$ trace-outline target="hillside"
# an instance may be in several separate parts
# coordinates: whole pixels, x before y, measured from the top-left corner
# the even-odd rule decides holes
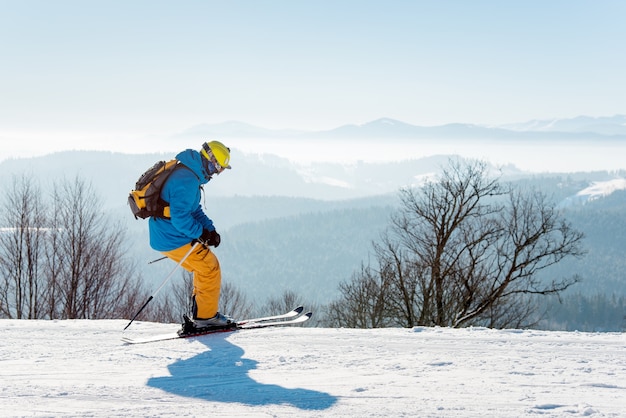
[[[337,164],[312,164],[303,172],[302,166],[277,157],[240,154],[241,169],[230,172],[207,185],[203,199],[207,211],[222,235],[222,245],[216,250],[223,269],[224,281],[236,285],[258,306],[286,291],[294,291],[307,303],[324,305],[338,297],[338,285],[349,278],[362,264],[371,261],[372,243],[389,224],[389,218],[397,204],[397,189],[403,185],[418,183],[434,173],[449,158],[444,156],[405,161],[401,163],[362,163],[354,166]],[[503,178],[524,186],[540,188],[556,201],[576,227],[585,232],[588,255],[580,260],[566,260],[547,272],[545,277],[580,275],[584,280],[569,290],[571,298],[565,299],[566,307],[557,299],[549,301],[550,309],[559,311],[559,327],[548,329],[621,330],[625,325],[619,313],[626,298],[626,280],[624,276],[626,222],[623,214],[626,209],[626,192],[617,188],[624,186],[624,172],[591,172],[531,174],[509,169]],[[0,185],[5,190],[10,187],[13,176],[23,173],[34,176],[48,197],[50,183],[81,176],[93,182],[94,190],[102,199],[105,212],[111,222],[122,222],[127,233],[124,243],[131,249],[127,254],[129,261],[135,263],[148,292],[155,289],[172,269],[171,262],[147,263],[162,256],[148,247],[147,223],[133,219],[126,205],[127,193],[139,172],[157,159],[167,157],[158,154],[132,155],[104,152],[66,152],[30,159],[8,160],[0,163]],[[602,296],[609,299],[612,312],[597,312],[600,322],[591,321],[589,315],[567,321],[565,313],[575,312],[581,298],[595,298],[592,303],[602,310]],[[335,181],[311,182],[313,177],[322,175]],[[602,195],[607,187],[614,193]],[[297,195],[287,195],[296,189]]]
[[[626,372],[626,340],[623,333],[599,334],[511,330],[424,328],[363,330],[311,328],[281,328],[247,331],[129,346],[120,341],[126,320],[29,321],[25,320],[0,320],[0,351],[2,387],[0,416],[129,417],[157,416],[162,417],[208,416],[221,417],[312,417],[327,416],[350,417],[530,417],[621,416],[626,409],[626,387],[622,378]],[[124,333],[145,335],[176,329],[178,325],[137,322]]]

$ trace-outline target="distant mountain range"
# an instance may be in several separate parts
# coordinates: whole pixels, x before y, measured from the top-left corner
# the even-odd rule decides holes
[[[378,138],[413,139],[529,139],[594,140],[607,139],[626,140],[626,115],[616,115],[609,117],[598,117],[580,116],[568,119],[534,120],[522,123],[496,126],[486,126],[456,123],[436,126],[419,126],[388,118],[382,118],[360,125],[348,124],[329,130],[317,131],[273,130],[259,127],[242,122],[232,121],[216,124],[200,124],[185,130],[176,136],[184,137],[211,136],[225,138],[314,138],[322,139],[345,138],[359,139]]]
[[[615,115],[608,117],[598,117],[580,116],[568,119],[532,120],[528,122],[516,124],[501,125],[500,128],[516,131],[525,132],[551,132],[584,133],[592,133],[604,135],[626,135],[626,115]]]

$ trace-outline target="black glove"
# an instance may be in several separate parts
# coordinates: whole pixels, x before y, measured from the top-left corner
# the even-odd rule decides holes
[[[221,236],[214,230],[210,230],[204,229],[201,235],[198,239],[199,242],[205,246],[212,246],[216,248],[218,247],[221,241]]]

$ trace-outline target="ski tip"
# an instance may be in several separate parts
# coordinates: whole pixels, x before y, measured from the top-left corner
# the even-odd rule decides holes
[[[312,315],[312,312],[308,312],[305,314],[303,315],[310,319]]]
[[[304,311],[304,307],[303,306],[299,306],[292,311],[295,312],[298,314],[302,313]]]

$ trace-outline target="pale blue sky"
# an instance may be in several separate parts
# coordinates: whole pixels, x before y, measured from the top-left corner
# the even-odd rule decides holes
[[[421,126],[459,122],[489,125],[582,115],[605,116],[626,112],[626,1],[589,0],[471,1],[326,0],[314,1],[280,0],[218,1],[98,0],[0,0],[0,131],[172,133],[197,124],[238,120],[269,128],[328,129],[347,123],[361,124],[385,116]]]

